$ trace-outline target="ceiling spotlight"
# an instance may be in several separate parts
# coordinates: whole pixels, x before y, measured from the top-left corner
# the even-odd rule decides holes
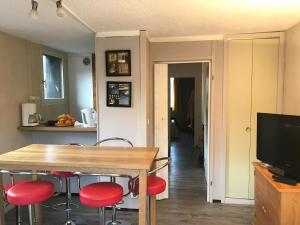
[[[35,0],[31,0],[31,3],[32,7],[29,13],[29,17],[32,19],[38,19],[38,10],[37,12],[38,6],[38,2]]]
[[[60,18],[64,17],[65,13],[63,8],[62,5],[62,0],[57,0],[56,3],[57,8],[56,11],[57,17]]]

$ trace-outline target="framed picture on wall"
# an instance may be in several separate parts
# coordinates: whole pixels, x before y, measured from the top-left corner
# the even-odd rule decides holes
[[[105,52],[106,66],[106,75],[109,76],[131,76],[131,55],[130,50],[115,50],[113,51],[107,51]]]
[[[131,107],[131,92],[132,94],[131,86],[131,82],[124,82],[108,81],[107,84],[107,106],[110,107]]]

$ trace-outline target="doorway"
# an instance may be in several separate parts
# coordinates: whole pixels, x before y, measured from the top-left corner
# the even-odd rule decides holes
[[[190,138],[190,142],[192,142],[195,146],[197,141],[194,137],[195,129],[195,78],[193,77],[175,77],[170,74],[170,68],[174,65],[169,65],[169,91],[170,89],[169,96],[170,121],[169,124],[169,146],[175,141],[181,138],[181,136],[186,136]]]
[[[208,120],[210,84],[209,85],[210,67],[210,61],[199,61],[201,62],[185,63],[155,64],[154,73],[155,105],[155,145],[160,147],[161,156],[171,156],[172,162],[168,170],[161,174],[165,179],[169,180],[169,187],[170,195],[178,193],[177,189],[183,187],[188,190],[201,192],[200,198],[210,200],[209,179],[209,137],[208,133],[209,125]],[[163,130],[167,132],[166,139],[163,138]],[[168,193],[165,193],[160,199],[168,197]]]

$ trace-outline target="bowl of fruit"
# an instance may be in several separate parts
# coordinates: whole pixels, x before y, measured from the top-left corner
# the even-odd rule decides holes
[[[74,126],[75,120],[75,119],[72,115],[68,114],[61,114],[63,115],[59,115],[57,118],[57,123],[56,121],[55,126],[61,127],[70,126]]]

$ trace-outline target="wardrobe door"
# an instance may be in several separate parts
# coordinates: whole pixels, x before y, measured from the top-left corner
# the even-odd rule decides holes
[[[252,96],[251,119],[251,137],[250,160],[250,171],[249,192],[249,198],[252,199],[254,198],[254,168],[251,164],[251,162],[256,161],[256,146],[257,124],[257,112],[272,113],[277,113],[277,100],[278,76],[279,54],[279,38],[271,38],[267,39],[253,39],[253,63],[252,86]]]
[[[248,198],[249,176],[249,159],[250,137],[250,133],[247,127],[250,127],[251,99],[251,85],[252,63],[252,40],[229,40],[227,47],[227,65],[226,110],[227,160],[226,197],[231,198]]]

